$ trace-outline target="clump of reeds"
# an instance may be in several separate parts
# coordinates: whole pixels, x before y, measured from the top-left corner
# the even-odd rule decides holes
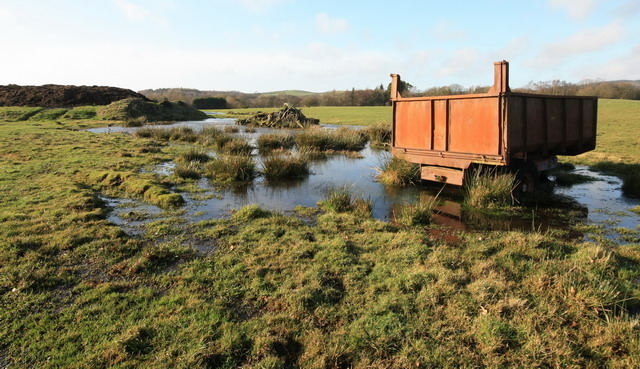
[[[469,207],[476,208],[498,208],[512,205],[514,201],[512,193],[516,186],[516,178],[515,174],[500,171],[496,169],[490,169],[486,170],[481,168],[471,171],[471,174],[466,177],[463,189],[464,193],[464,204]]]
[[[267,152],[271,150],[284,149],[289,149],[293,147],[295,142],[293,136],[289,134],[285,133],[266,133],[259,136],[257,140],[257,145],[258,149],[262,152]]]
[[[347,212],[351,211],[363,216],[371,215],[372,204],[370,200],[354,195],[350,189],[346,186],[337,188],[333,187],[328,189],[324,199],[318,202],[319,206],[328,211],[337,212]]]
[[[361,150],[366,146],[367,138],[363,133],[353,129],[342,127],[334,131],[319,129],[308,129],[295,136],[295,142],[298,148],[307,149],[318,151],[357,151]]]
[[[250,155],[253,150],[253,148],[246,139],[239,137],[233,137],[231,138],[218,141],[217,147],[220,152],[226,153],[234,155]]]
[[[390,146],[392,133],[391,125],[387,123],[378,123],[368,127],[363,130],[367,136],[369,140],[372,147],[383,148]]]
[[[252,157],[248,155],[221,155],[215,158],[214,158],[205,165],[205,175],[216,182],[246,182],[251,180],[256,176],[255,163]]]
[[[192,148],[178,156],[177,161],[184,163],[190,163],[194,162],[203,163],[209,161],[211,158],[207,152],[203,150],[195,148]]]
[[[399,186],[403,186],[414,185],[420,178],[420,166],[417,164],[409,162],[400,157],[392,156],[387,156],[376,169],[378,173],[376,177],[378,181],[386,185]]]
[[[195,142],[199,136],[192,130],[194,129],[187,127],[174,127],[167,129],[168,128],[148,127],[142,127],[135,132],[135,136],[146,138],[152,138],[162,140],[169,140],[189,142]]]
[[[199,170],[200,164],[201,163],[196,161],[192,161],[185,164],[180,163],[176,165],[174,173],[177,177],[185,179],[198,179],[202,177]]]
[[[235,126],[227,125],[223,127],[223,132],[228,133],[235,133],[239,132],[239,128]]]
[[[299,155],[270,155],[262,158],[262,170],[263,174],[267,180],[301,179],[309,174],[309,161],[306,157]]]
[[[257,130],[253,127],[248,126],[245,128],[245,132],[248,133],[255,133],[256,131]]]

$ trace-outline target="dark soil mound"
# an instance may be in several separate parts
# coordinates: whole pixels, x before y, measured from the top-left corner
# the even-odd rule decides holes
[[[67,107],[89,105],[107,105],[113,102],[127,98],[137,98],[147,101],[151,101],[144,96],[131,90],[113,87],[101,86],[81,86],[59,85],[25,86],[13,85],[2,85],[0,88],[0,106]]]
[[[260,112],[246,119],[237,119],[236,124],[268,127],[273,128],[304,128],[308,126],[319,124],[319,120],[314,118],[307,118],[300,110],[286,104],[281,110],[271,113],[264,113]]]

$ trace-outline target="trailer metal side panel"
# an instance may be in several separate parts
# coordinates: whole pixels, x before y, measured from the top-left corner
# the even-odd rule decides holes
[[[408,160],[422,165],[422,177],[458,184],[462,181],[460,171],[464,172],[471,164],[510,165],[516,161],[516,167],[530,160],[539,163],[550,160],[554,155],[577,155],[595,148],[597,119],[597,98],[577,96],[553,96],[511,92],[508,85],[508,62],[494,62],[494,84],[486,94],[404,98],[398,93],[399,75],[392,75],[391,99],[394,105],[392,151],[393,155],[402,155]]]
[[[499,106],[499,97],[493,97],[491,98],[455,99],[449,99],[450,113],[449,111],[450,122],[448,151],[464,153],[474,153],[482,155],[500,155],[500,149],[502,142],[500,133]]]

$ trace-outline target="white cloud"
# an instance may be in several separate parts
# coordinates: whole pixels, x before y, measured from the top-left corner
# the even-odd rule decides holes
[[[640,60],[640,43],[638,43],[625,55],[615,57],[602,64],[593,66],[592,64],[580,71],[581,78],[612,80],[640,80],[640,70],[638,67],[638,60]]]
[[[0,8],[0,22],[11,22],[15,20],[15,16],[11,10],[4,8]]]
[[[553,8],[560,8],[565,10],[569,15],[571,17],[577,20],[584,20],[592,13],[595,8],[602,0],[549,0],[549,5]]]
[[[348,28],[348,20],[341,18],[333,18],[325,13],[321,13],[316,16],[316,26],[319,31],[324,34],[333,34],[345,32]]]
[[[466,33],[460,28],[448,21],[439,21],[431,30],[432,35],[439,41],[456,40],[462,39],[466,37]]]
[[[115,5],[116,5],[127,19],[138,22],[149,21],[158,25],[163,26],[167,26],[168,22],[163,18],[155,15],[147,9],[139,5],[127,0],[114,0]]]
[[[548,67],[561,62],[568,57],[588,53],[595,52],[605,48],[621,40],[625,32],[624,28],[619,22],[615,22],[600,28],[587,29],[556,42],[549,44],[543,48],[539,55],[528,63],[534,67]]]
[[[279,5],[287,1],[288,0],[236,0],[237,3],[251,11],[256,12],[261,12],[269,9]]]

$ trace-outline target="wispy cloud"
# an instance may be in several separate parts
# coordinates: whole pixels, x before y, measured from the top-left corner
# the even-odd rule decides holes
[[[156,24],[164,27],[168,25],[167,19],[156,15],[147,9],[131,1],[125,0],[114,0],[114,3],[120,10],[127,19],[138,22],[149,21]]]
[[[603,64],[595,66],[591,65],[580,71],[581,78],[598,78],[606,80],[621,80],[625,79],[636,80],[640,80],[640,70],[638,67],[638,60],[640,60],[640,43],[637,43],[627,54],[612,58]]]
[[[593,11],[602,0],[549,0],[549,5],[553,8],[559,8],[565,10],[569,15],[571,17],[577,20],[583,20],[587,18]]]
[[[345,32],[348,28],[348,20],[341,18],[334,18],[325,13],[321,13],[316,16],[316,26],[319,31],[324,34],[333,34]]]
[[[438,40],[443,40],[441,41],[450,40],[457,40],[465,38],[466,34],[461,28],[457,27],[449,21],[444,20],[437,23],[431,30],[431,34]]]
[[[249,10],[255,12],[260,12],[265,11],[281,4],[288,0],[234,0],[239,4]]]
[[[534,67],[547,67],[561,62],[568,57],[597,51],[607,47],[621,40],[625,32],[624,27],[617,21],[603,27],[587,29],[572,35],[566,38],[550,44],[543,48],[539,55],[528,63]]]

